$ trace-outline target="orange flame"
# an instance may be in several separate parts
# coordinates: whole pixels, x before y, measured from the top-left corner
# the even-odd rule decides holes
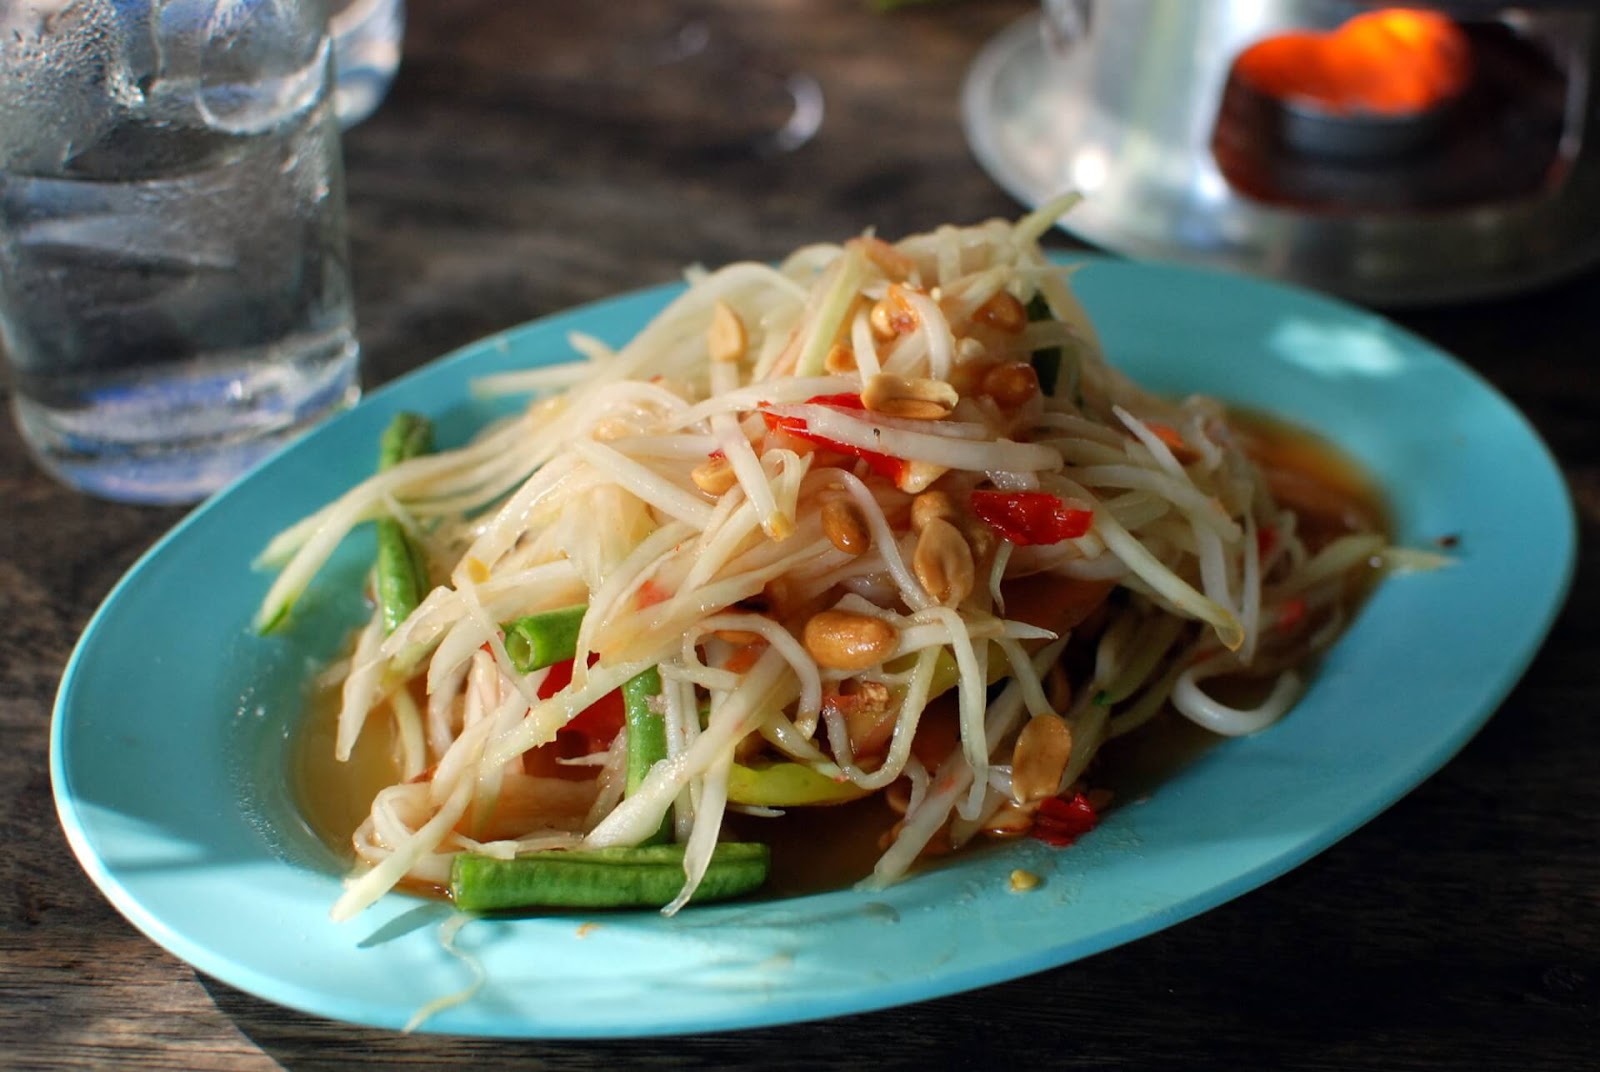
[[[1454,98],[1463,91],[1472,74],[1471,48],[1464,31],[1448,17],[1435,12],[1403,8],[1388,8],[1356,16],[1331,33],[1291,32],[1268,38],[1249,47],[1237,59],[1234,73],[1258,91],[1277,98],[1308,104],[1329,112],[1401,115],[1419,112]]]

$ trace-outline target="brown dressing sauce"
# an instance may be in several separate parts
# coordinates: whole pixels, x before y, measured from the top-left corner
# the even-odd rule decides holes
[[[1299,513],[1301,535],[1313,549],[1338,536],[1355,531],[1391,532],[1388,508],[1376,483],[1364,469],[1327,440],[1275,417],[1252,410],[1229,410],[1228,420],[1242,449],[1256,462],[1279,504]]]
[[[780,817],[759,817],[729,813],[724,825],[731,839],[761,841],[771,846],[772,864],[763,897],[792,897],[844,888],[870,874],[884,847],[879,843],[900,818],[878,793],[849,803],[823,807],[791,808]]]
[[[293,793],[305,822],[320,839],[343,857],[353,856],[351,836],[369,814],[374,797],[382,789],[398,780],[399,772],[393,723],[386,709],[373,713],[345,763],[335,759],[336,727],[340,698],[338,689],[318,690],[307,710],[305,721],[294,741],[292,764]]]

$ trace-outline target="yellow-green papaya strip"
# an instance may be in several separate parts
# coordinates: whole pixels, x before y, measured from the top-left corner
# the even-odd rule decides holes
[[[959,668],[955,656],[949,647],[940,648],[936,657],[929,692],[930,700],[956,687],[960,678]],[[1010,663],[1003,651],[998,645],[991,644],[989,650],[987,684],[993,684],[1010,675]],[[885,665],[885,669],[896,672],[909,670],[914,665],[915,655],[909,655]]]
[[[730,771],[727,790],[728,799],[735,803],[776,808],[800,806],[837,804],[860,798],[870,792],[847,780],[835,780],[802,763],[784,761],[760,766],[733,765]]]

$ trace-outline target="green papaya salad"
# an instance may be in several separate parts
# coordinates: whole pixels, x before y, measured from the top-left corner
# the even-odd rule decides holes
[[[893,812],[867,885],[896,882],[920,859],[990,839],[1031,836],[1064,845],[1092,829],[1107,796],[1093,781],[1102,746],[1161,719],[1186,718],[1219,735],[1252,734],[1285,715],[1301,692],[1307,662],[1336,637],[1373,566],[1388,553],[1382,527],[1340,488],[1284,468],[1215,400],[1154,397],[1108,363],[1064,267],[1044,256],[1037,241],[1069,205],[1057,201],[1020,220],[946,227],[891,243],[873,234],[801,248],[779,264],[741,263],[690,273],[687,288],[620,349],[575,335],[571,360],[485,378],[477,390],[528,396],[526,408],[463,445],[436,450],[426,417],[405,413],[387,433],[371,477],[271,540],[261,561],[278,572],[256,622],[264,630],[294,628],[293,605],[346,534],[369,521],[379,529],[372,616],[339,666],[336,757],[345,760],[364,733],[390,736],[393,773],[351,839],[356,869],[332,913],[347,919],[397,887],[444,890],[465,910],[681,906],[760,890],[772,861],[761,823],[797,809],[828,808],[876,796]]]

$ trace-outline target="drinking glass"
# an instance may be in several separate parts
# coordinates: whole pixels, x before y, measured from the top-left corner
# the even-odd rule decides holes
[[[330,26],[334,44],[336,74],[335,107],[341,126],[347,129],[367,118],[381,102],[393,81],[401,56],[405,10],[403,0],[330,0]]]
[[[8,0],[0,8],[0,327],[13,414],[27,445],[47,470],[80,490],[133,502],[185,502],[201,498],[357,395],[359,350],[352,313],[343,218],[344,199],[326,0]]]

